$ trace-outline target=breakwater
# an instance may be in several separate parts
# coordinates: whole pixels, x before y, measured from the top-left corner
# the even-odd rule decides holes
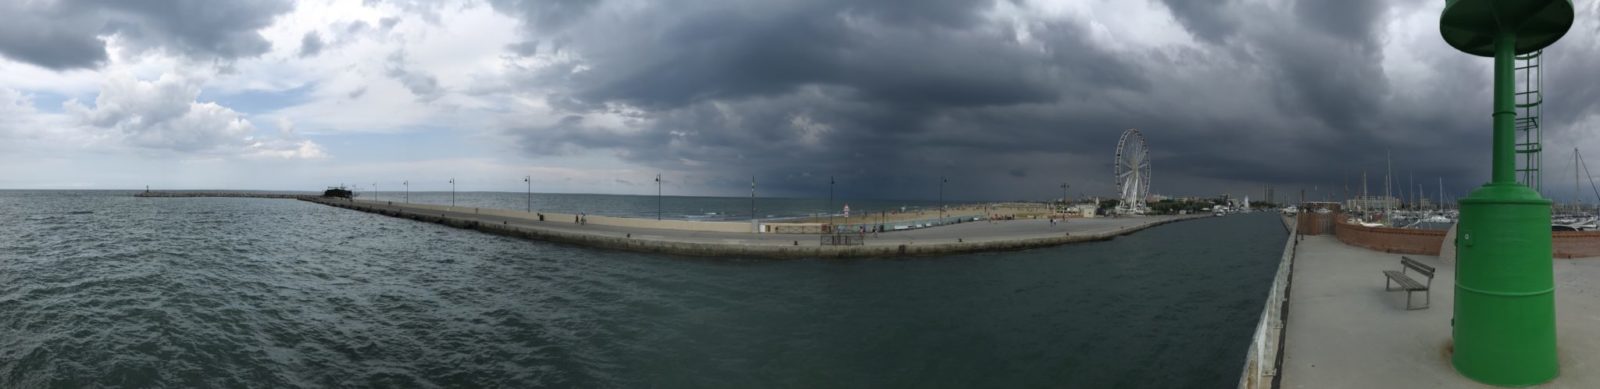
[[[144,191],[135,194],[134,197],[165,198],[186,198],[205,197],[228,198],[263,198],[286,199],[298,199],[310,197],[314,197],[317,195],[306,193],[257,192],[239,191]]]
[[[447,208],[378,202],[308,197],[301,200],[337,207],[521,238],[627,251],[708,257],[773,258],[859,258],[925,256],[978,252],[1018,250],[1109,239],[1166,223],[1206,216],[1152,217],[1132,219],[1120,226],[1080,233],[1065,232],[1053,235],[1021,234],[1014,236],[955,237],[917,242],[905,242],[895,239],[868,239],[867,244],[848,246],[820,244],[814,236],[772,238],[772,234],[730,233],[715,234],[703,231],[682,231],[669,229],[573,227],[565,221],[572,215],[550,214],[542,221],[532,214],[512,211],[469,208]]]

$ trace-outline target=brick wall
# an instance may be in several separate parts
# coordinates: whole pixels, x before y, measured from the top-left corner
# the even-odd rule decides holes
[[[1372,227],[1368,227],[1347,223],[1341,215],[1335,223],[1334,233],[1341,242],[1354,246],[1392,253],[1426,255],[1439,255],[1447,230],[1426,230]],[[1577,258],[1600,257],[1600,231],[1558,231],[1552,233],[1553,253],[1554,258]]]
[[[1341,214],[1334,222],[1334,233],[1341,242],[1354,246],[1391,253],[1426,255],[1439,255],[1441,246],[1444,242],[1445,230],[1406,229],[1379,227],[1369,227],[1348,223]]]
[[[1553,233],[1553,256],[1557,258],[1583,258],[1600,256],[1600,231],[1559,231]]]
[[[1335,221],[1343,218],[1341,213],[1337,213],[1300,212],[1297,217],[1298,229],[1300,235],[1320,235],[1333,233],[1333,225]]]

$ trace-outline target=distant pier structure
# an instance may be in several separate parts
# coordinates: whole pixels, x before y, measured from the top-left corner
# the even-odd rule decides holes
[[[310,194],[275,192],[241,191],[211,190],[167,191],[152,191],[147,188],[144,192],[135,193],[134,197],[167,198],[185,198],[208,197],[231,198],[264,198],[297,199],[315,196]]]

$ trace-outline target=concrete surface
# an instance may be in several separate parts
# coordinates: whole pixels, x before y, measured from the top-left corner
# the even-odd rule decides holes
[[[541,222],[533,215],[524,212],[366,201],[331,200],[309,198],[304,200],[334,206],[518,237],[625,250],[703,256],[791,258],[800,257],[869,257],[931,255],[981,251],[1012,250],[1106,239],[1156,225],[1200,216],[1161,216],[1117,218],[1076,219],[1053,226],[1046,220],[982,221],[922,229],[868,234],[863,246],[823,246],[818,235],[788,234],[763,234],[635,227],[573,223],[571,215],[546,214],[546,221]]]
[[[1282,385],[1287,388],[1490,388],[1457,374],[1449,362],[1450,322],[1453,307],[1455,266],[1432,256],[1405,255],[1437,268],[1431,291],[1431,308],[1411,311],[1405,309],[1405,291],[1385,292],[1383,270],[1398,270],[1401,254],[1389,254],[1340,244],[1333,236],[1306,236],[1299,246],[1294,265],[1289,303]],[[1600,303],[1600,258],[1555,261],[1558,345],[1561,376],[1541,388],[1600,388]]]

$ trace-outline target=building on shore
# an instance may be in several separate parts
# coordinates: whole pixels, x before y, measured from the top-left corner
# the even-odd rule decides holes
[[[1067,208],[1066,212],[1068,215],[1089,218],[1095,217],[1098,209],[1098,206],[1094,204],[1076,204]]]
[[[1398,198],[1390,196],[1360,196],[1346,200],[1345,209],[1356,211],[1362,211],[1392,209],[1399,208],[1400,203]]]

